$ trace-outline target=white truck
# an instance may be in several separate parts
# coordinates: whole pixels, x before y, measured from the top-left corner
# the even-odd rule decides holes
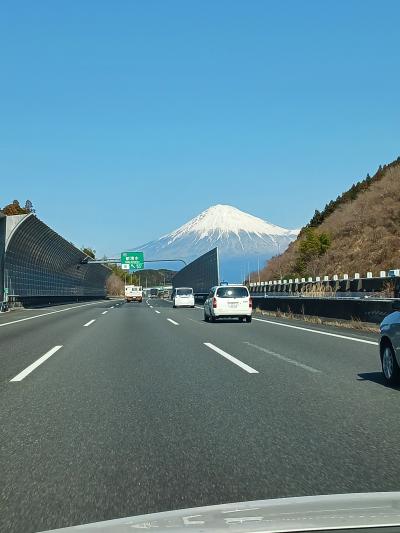
[[[125,299],[126,303],[135,301],[141,303],[143,299],[143,293],[142,286],[129,285],[125,285]]]

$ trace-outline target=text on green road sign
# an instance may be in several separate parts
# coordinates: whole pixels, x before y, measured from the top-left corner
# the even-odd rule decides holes
[[[144,253],[136,251],[132,252],[128,251],[130,252],[125,252],[121,253],[121,265],[122,269],[127,270],[138,270],[144,268]]]

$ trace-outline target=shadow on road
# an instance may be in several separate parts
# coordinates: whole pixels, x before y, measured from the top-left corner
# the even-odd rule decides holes
[[[383,386],[387,388],[389,388],[400,391],[400,385],[396,386],[392,386],[387,383],[382,373],[383,372],[371,372],[367,373],[359,373],[358,376],[357,380],[360,381],[369,381]]]
[[[209,323],[212,324],[221,324],[219,323],[226,324],[236,324],[240,323],[247,324],[245,321],[241,322],[237,319],[235,318],[231,318],[233,319],[218,319],[214,322],[210,321]],[[206,322],[204,319],[202,320],[205,322]]]

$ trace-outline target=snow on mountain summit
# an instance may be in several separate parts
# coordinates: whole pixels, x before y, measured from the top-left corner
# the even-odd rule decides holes
[[[267,235],[287,235],[289,230],[280,227],[269,223],[259,218],[231,206],[218,204],[207,209],[191,220],[179,228],[164,237],[170,237],[171,242],[190,233],[196,233],[199,239],[222,236],[230,233],[239,236],[241,232],[245,232],[249,234],[254,234],[259,237]]]
[[[297,236],[299,230],[289,230],[270,223],[231,206],[218,204],[210,207],[180,227],[160,238],[135,248],[144,252],[146,258],[157,260],[178,258],[189,262],[215,247],[218,247],[220,260],[221,275],[232,281],[238,281],[243,278],[245,272],[251,271],[273,256],[283,252],[287,247]]]

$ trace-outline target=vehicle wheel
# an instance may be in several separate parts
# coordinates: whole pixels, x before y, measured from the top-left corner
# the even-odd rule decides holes
[[[244,319],[244,317],[237,317],[239,318],[239,322],[243,323]]]
[[[246,316],[246,322],[249,323],[252,321],[252,316]]]
[[[174,310],[176,307],[174,304],[173,306]]]
[[[204,320],[205,322],[209,322],[210,317],[205,313],[204,314]]]
[[[391,345],[387,344],[383,349],[382,358],[382,370],[385,378],[387,382],[391,385],[398,384],[400,380],[400,369],[396,360],[395,355],[393,349]]]
[[[215,323],[217,319],[215,316],[212,315],[210,316],[211,322]]]

